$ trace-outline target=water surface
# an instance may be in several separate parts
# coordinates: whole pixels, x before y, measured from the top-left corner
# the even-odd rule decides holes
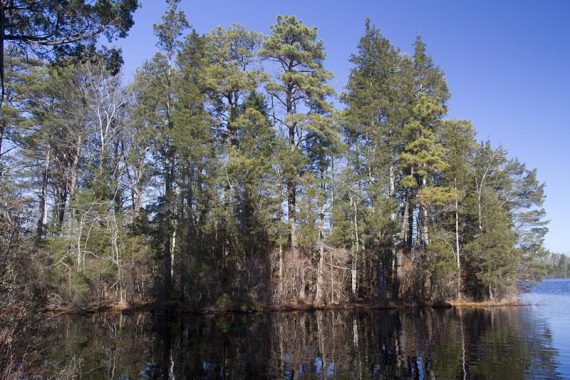
[[[463,379],[509,379],[536,378],[553,379],[570,377],[570,280],[547,280],[522,297],[536,306],[478,309],[418,309],[403,311],[328,311],[201,316],[187,315],[169,320],[148,314],[102,314],[85,317],[70,317],[47,320],[37,326],[34,333],[34,341],[38,351],[35,362],[36,372],[52,373],[72,361],[79,364],[78,377],[89,379],[124,379],[147,378],[206,379],[229,378],[241,379],[262,378],[309,379],[321,378],[358,379],[426,378]]]

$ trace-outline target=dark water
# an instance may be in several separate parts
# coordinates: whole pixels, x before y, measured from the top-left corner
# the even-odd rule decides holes
[[[67,364],[75,363],[77,377],[89,379],[174,378],[178,379],[219,378],[252,379],[263,378],[307,379],[328,378],[351,379],[433,378],[454,379],[475,379],[570,378],[570,280],[547,280],[523,299],[541,306],[451,310],[420,309],[403,312],[390,311],[356,312],[343,311],[278,313],[202,317],[186,316],[171,321],[159,320],[149,314],[120,315],[116,314],[49,320],[37,326],[35,344],[41,355],[36,356],[35,367],[37,372],[54,373]]]

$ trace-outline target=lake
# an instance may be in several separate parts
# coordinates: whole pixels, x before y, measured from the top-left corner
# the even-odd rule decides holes
[[[207,316],[186,315],[175,319],[159,318],[148,313],[130,314],[97,314],[86,317],[54,318],[35,325],[31,345],[37,351],[29,357],[38,373],[56,373],[71,363],[80,379],[131,379],[138,378],[155,379],[231,378],[240,379],[266,378],[307,379],[323,378],[356,379],[428,378],[475,379],[570,378],[570,280],[546,280],[520,298],[534,306],[475,309],[414,309],[402,311],[329,311],[221,315]]]

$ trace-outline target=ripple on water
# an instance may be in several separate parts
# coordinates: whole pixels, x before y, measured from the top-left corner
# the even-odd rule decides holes
[[[551,339],[553,348],[557,351],[556,360],[558,366],[558,370],[566,378],[570,378],[570,279],[546,279],[532,288],[530,293],[523,295],[522,299],[534,305],[532,308],[533,312],[537,319],[541,319],[548,326],[549,338]]]

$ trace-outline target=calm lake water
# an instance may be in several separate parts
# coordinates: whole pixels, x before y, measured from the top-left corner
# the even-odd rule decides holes
[[[80,363],[79,377],[88,379],[109,378],[126,379],[143,378],[210,379],[225,378],[246,379],[267,378],[304,379],[327,378],[352,379],[433,378],[456,379],[477,379],[570,378],[570,280],[546,280],[521,298],[537,306],[478,309],[446,310],[419,309],[402,312],[391,311],[355,312],[340,311],[275,313],[203,317],[187,316],[168,321],[145,314],[122,315],[112,314],[49,320],[36,326],[34,345],[41,353],[35,359],[37,371],[51,373],[71,362]]]

